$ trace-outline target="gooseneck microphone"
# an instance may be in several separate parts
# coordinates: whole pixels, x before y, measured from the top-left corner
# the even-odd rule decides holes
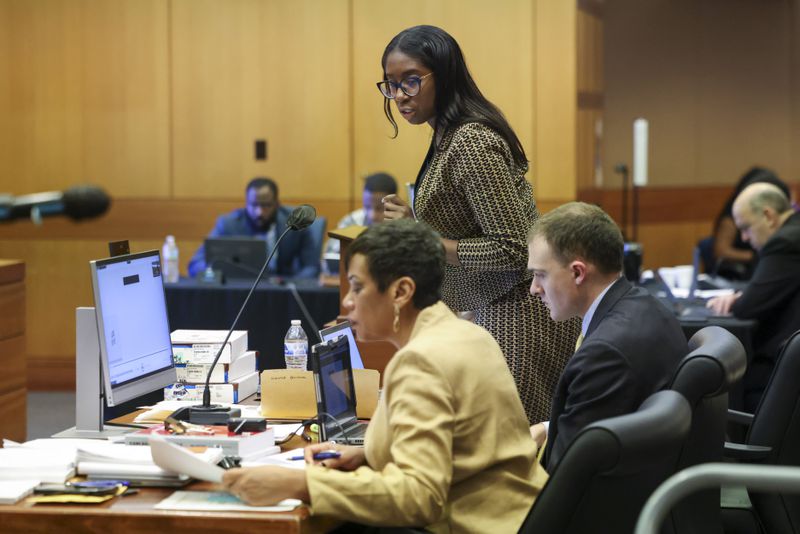
[[[4,195],[0,196],[0,222],[7,222],[19,219],[29,218],[38,224],[42,217],[64,215],[76,221],[99,216],[107,211],[112,200],[102,188],[91,185],[78,185],[61,192],[57,191],[18,196]]]
[[[299,231],[308,227],[316,218],[316,210],[312,206],[305,204],[295,208],[287,219],[286,228],[281,234],[274,245],[264,264],[256,277],[210,367],[206,379],[202,405],[190,406],[189,413],[189,421],[194,424],[209,424],[214,425],[227,424],[228,418],[239,415],[240,410],[230,408],[220,405],[212,405],[210,399],[210,379],[214,369],[224,349],[252,295],[267,268],[281,241],[289,231]],[[176,413],[172,415],[177,419],[184,419],[183,414]]]

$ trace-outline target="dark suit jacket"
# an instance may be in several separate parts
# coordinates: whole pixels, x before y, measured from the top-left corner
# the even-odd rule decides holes
[[[642,288],[634,287],[625,278],[620,278],[609,288],[596,309],[582,344],[569,361],[559,381],[554,395],[544,461],[548,471],[552,472],[576,434],[587,425],[601,419],[634,412],[649,395],[667,386],[679,362],[688,352],[687,341],[673,312],[661,304]]]
[[[311,227],[301,231],[290,231],[279,244],[277,253],[277,266],[275,271],[270,271],[270,274],[299,278],[313,278],[319,276],[322,239],[324,232],[324,222],[323,218],[318,218]],[[255,229],[248,217],[245,208],[240,208],[218,218],[214,228],[208,236],[209,238],[222,237],[259,237],[264,238],[265,234]],[[194,277],[206,268],[204,247],[202,244],[190,262],[188,268],[189,277]],[[277,227],[276,240],[286,228],[286,221],[294,208],[281,205],[278,209],[276,215],[276,223]],[[315,230],[321,223],[323,227],[321,232]]]
[[[759,323],[753,339],[754,356],[745,376],[745,389],[763,388],[767,383],[781,344],[794,332],[800,329],[800,213],[794,213],[765,244],[759,254],[759,261],[753,276],[741,295],[733,305],[732,312],[736,317],[757,319]]]

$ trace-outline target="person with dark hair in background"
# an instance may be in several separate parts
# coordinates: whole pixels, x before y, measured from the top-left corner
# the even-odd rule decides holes
[[[402,220],[371,226],[349,245],[345,259],[350,288],[342,303],[360,341],[386,340],[397,348],[385,370],[382,394],[367,430],[364,449],[330,442],[305,447],[306,471],[270,466],[228,470],[222,480],[227,489],[251,505],[269,505],[289,497],[309,501],[313,513],[366,525],[393,527],[422,527],[432,532],[517,532],[547,477],[535,458],[536,447],[530,435],[524,410],[499,346],[487,331],[457,316],[440,300],[440,288],[444,273],[444,250],[439,238],[425,224]],[[313,455],[333,449],[341,456],[317,462]],[[359,532],[357,525],[345,525],[339,532]]]
[[[369,226],[383,221],[384,217],[382,200],[385,196],[397,193],[397,184],[394,177],[387,173],[375,173],[365,177],[362,195],[362,208],[356,210],[349,213],[338,222],[337,228],[344,228],[352,226]],[[329,238],[324,249],[325,254],[338,254],[340,250],[340,243],[338,239]]]
[[[713,242],[713,265],[706,265],[707,270],[731,279],[747,280],[751,277],[757,262],[757,257],[752,246],[743,240],[735,225],[732,212],[734,201],[747,186],[754,183],[770,183],[781,189],[787,198],[791,198],[791,193],[787,185],[771,170],[756,166],[748,170],[740,179],[714,223]]]
[[[742,291],[710,299],[707,304],[717,314],[725,315],[732,312],[738,318],[759,320],[753,338],[753,354],[743,378],[744,398],[744,409],[750,413],[754,412],[770,378],[780,347],[800,326],[800,214],[794,211],[788,198],[778,186],[770,183],[754,183],[746,187],[735,200],[732,211],[735,223],[744,241],[750,244],[758,252],[759,260],[751,279]]]
[[[667,386],[679,362],[688,352],[687,341],[674,314],[643,289],[631,285],[621,274],[623,266],[623,236],[614,221],[599,207],[579,202],[572,202],[561,206],[541,217],[532,227],[529,236],[529,267],[534,276],[530,291],[543,301],[556,322],[579,316],[582,321],[581,336],[557,386],[549,422],[535,425],[530,430],[539,445],[547,438],[543,461],[551,474],[576,435],[587,425],[602,419],[635,412],[646,398]]]
[[[530,276],[526,270],[526,232],[538,215],[530,184],[524,179],[529,165],[522,145],[500,110],[483,96],[470,75],[458,43],[442,29],[431,26],[416,26],[403,31],[392,39],[385,49],[381,62],[385,79],[377,84],[385,98],[383,111],[397,133],[397,125],[392,114],[392,99],[403,118],[415,125],[428,124],[433,130],[432,141],[415,183],[414,210],[394,194],[384,198],[385,218],[390,219],[417,217],[439,233],[446,251],[447,263],[443,288],[443,301],[455,311],[472,313],[475,323],[487,329],[501,346],[530,421],[540,421],[548,416],[552,394],[559,376],[572,352],[579,330],[579,322],[573,321],[557,324],[551,320],[544,306],[529,294]]]
[[[218,218],[208,238],[227,237],[251,237],[266,240],[267,251],[271,250],[281,233],[286,227],[286,222],[292,211],[292,207],[280,205],[277,182],[269,178],[258,177],[251,180],[246,187],[246,206]],[[308,229],[297,232],[289,232],[280,243],[277,251],[270,263],[267,273],[274,275],[296,278],[316,278],[320,272],[320,253],[321,243],[315,243],[314,234]],[[202,244],[188,264],[188,275],[193,278],[206,269],[205,250]]]

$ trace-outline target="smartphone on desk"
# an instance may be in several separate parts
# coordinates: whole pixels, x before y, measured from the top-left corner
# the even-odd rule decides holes
[[[42,483],[34,489],[34,493],[41,495],[73,494],[84,495],[92,495],[96,496],[117,494],[118,486],[101,486],[97,487],[66,484]]]

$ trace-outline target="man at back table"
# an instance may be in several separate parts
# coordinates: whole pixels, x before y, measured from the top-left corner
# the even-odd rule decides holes
[[[744,408],[752,413],[757,406],[771,374],[781,344],[794,332],[800,328],[800,214],[795,213],[787,196],[775,185],[767,183],[756,183],[745,188],[736,199],[733,206],[733,218],[743,240],[749,243],[758,254],[759,260],[752,277],[743,291],[709,300],[708,304],[718,315],[731,313],[738,318],[759,320],[753,341],[754,354],[743,379],[744,389]]]
[[[266,240],[267,250],[271,250],[281,233],[286,227],[286,222],[293,208],[280,205],[277,184],[270,178],[257,177],[250,181],[246,188],[246,206],[235,210],[218,218],[208,238],[227,237],[252,237]],[[320,245],[315,243],[311,228],[297,232],[289,232],[282,240],[275,255],[271,261],[267,272],[274,275],[298,278],[313,278],[319,276],[320,266]],[[201,246],[190,261],[188,267],[188,273],[191,278],[206,269],[204,246]]]
[[[536,221],[529,234],[529,268],[534,276],[530,292],[540,297],[555,321],[562,321],[577,316],[582,318],[582,330],[574,353],[561,376],[554,394],[549,422],[533,425],[530,432],[540,445],[547,438],[543,462],[548,471],[552,472],[576,434],[587,425],[605,418],[634,412],[647,397],[668,384],[679,362],[688,352],[687,341],[673,313],[654,299],[647,291],[633,286],[621,275],[623,258],[623,240],[620,230],[611,218],[598,207],[573,201],[553,210]]]

